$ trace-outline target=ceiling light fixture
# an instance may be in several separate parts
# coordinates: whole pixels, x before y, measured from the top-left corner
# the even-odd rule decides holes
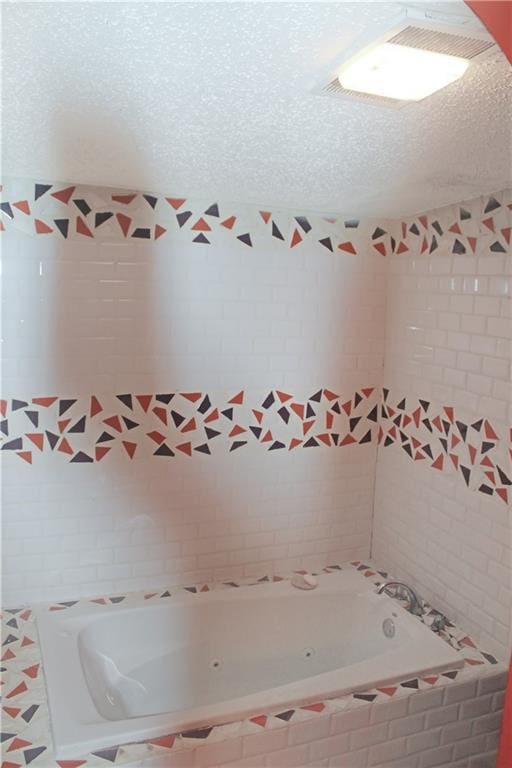
[[[342,87],[348,90],[404,101],[418,101],[447,86],[462,77],[469,65],[469,61],[462,58],[442,53],[385,42],[364,51],[345,64],[337,76]]]
[[[386,31],[376,25],[369,25],[342,51],[337,59],[326,66],[323,81],[313,88],[313,92],[355,100],[371,105],[387,107],[398,109],[418,102],[462,78],[468,69],[479,64],[484,58],[498,54],[499,50],[491,36],[471,14],[465,21],[438,13],[435,19],[427,17],[426,13],[416,8],[408,8],[401,12]]]

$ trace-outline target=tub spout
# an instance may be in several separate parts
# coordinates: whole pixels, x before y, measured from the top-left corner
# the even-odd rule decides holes
[[[389,581],[380,585],[377,590],[377,594],[388,593],[388,595],[392,589],[391,596],[401,596],[405,595],[408,601],[407,610],[414,615],[421,616],[425,613],[420,600],[411,587],[404,583],[395,581]]]

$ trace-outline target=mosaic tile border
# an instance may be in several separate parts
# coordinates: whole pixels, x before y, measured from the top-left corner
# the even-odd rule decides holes
[[[435,470],[459,475],[471,489],[508,503],[510,499],[512,447],[512,428],[498,427],[487,418],[467,419],[449,405],[439,407],[424,399],[408,398],[384,388],[366,387],[346,398],[327,388],[320,389],[305,399],[280,390],[270,391],[255,401],[244,389],[233,395],[200,391],[79,397],[38,396],[26,399],[14,398],[0,400],[0,449],[30,465],[45,456],[66,464],[95,464],[117,455],[128,461],[150,458],[162,460],[230,453],[252,445],[267,452],[312,448],[340,448],[368,444],[400,447],[414,462],[423,461]]]
[[[432,468],[446,474],[455,474],[463,478],[466,486],[481,493],[495,497],[508,504],[511,497],[512,426],[505,430],[505,434],[486,418],[470,419],[460,415],[454,407],[448,406],[439,407],[425,399],[406,398],[383,387],[379,419],[378,444],[384,448],[392,446],[399,447],[414,462],[424,461]]]
[[[33,397],[26,400],[15,398],[0,400],[0,449],[15,455],[30,465],[40,454],[50,454],[68,463],[98,463],[112,451],[117,451],[130,460],[143,456],[169,459],[181,454],[190,457],[197,454],[210,456],[217,450],[232,452],[255,443],[266,451],[288,450],[317,447],[343,447],[356,444],[376,443],[379,393],[374,387],[368,387],[355,392],[347,399],[328,389],[320,389],[304,400],[279,390],[270,391],[260,400],[249,402],[244,389],[233,395],[202,392],[173,392],[154,394],[121,394],[109,397],[98,396],[66,398],[51,396]]]
[[[0,231],[11,226],[29,235],[57,237],[66,240],[99,240],[103,242],[152,242],[171,236],[199,245],[223,244],[230,243],[245,250],[271,243],[287,249],[293,249],[305,244],[322,252],[344,253],[354,257],[359,251],[359,221],[311,213],[293,215],[285,211],[260,210],[255,206],[200,200],[85,185],[44,182],[29,182],[19,179],[5,179],[2,192]],[[386,227],[377,238],[387,253],[391,246],[391,236]]]
[[[471,201],[445,206],[397,223],[393,233],[398,242],[398,246],[392,248],[391,254],[410,256],[437,255],[441,252],[451,255],[512,255],[512,190],[506,189],[492,195],[480,197]]]
[[[31,608],[6,609],[2,615],[3,636],[1,666],[4,690],[2,748],[4,759],[1,768],[21,768],[28,765],[64,768],[96,768],[102,765],[120,765],[147,758],[168,754],[170,750],[188,749],[242,735],[284,727],[291,723],[299,723],[328,713],[345,711],[376,702],[399,698],[438,686],[444,686],[475,675],[479,670],[498,665],[498,661],[490,654],[479,649],[473,640],[443,617],[445,626],[438,634],[464,657],[465,668],[439,674],[399,681],[394,685],[351,694],[280,712],[260,713],[239,722],[175,734],[167,734],[148,740],[100,750],[75,760],[54,760],[50,754],[48,713],[39,647]],[[171,598],[183,590],[193,593],[280,581],[286,577],[273,576],[258,579],[189,586],[168,590],[101,597],[50,604],[48,610],[71,610],[75,605],[92,602],[100,607],[107,605],[137,605]],[[355,561],[347,564],[329,566],[322,571],[329,573],[354,567],[377,585],[390,576],[369,564]],[[434,619],[443,616],[425,603],[425,615],[420,619],[434,631]]]
[[[359,220],[310,213],[294,215],[287,211],[263,210],[253,205],[242,205],[93,186],[45,181],[34,182],[21,179],[6,179],[0,190],[0,231],[12,227],[32,236],[55,237],[65,240],[98,240],[102,242],[154,242],[168,236],[178,236],[192,243],[203,245],[231,243],[243,249],[273,244],[286,249],[300,248],[305,245],[320,252],[343,253],[356,257],[363,249],[377,256],[401,255],[410,252],[430,255],[437,252],[441,237],[452,254],[475,253],[481,236],[485,235],[485,248],[490,253],[510,253],[512,204],[509,189],[486,197],[483,204],[476,200],[443,208],[442,212],[433,211],[404,221],[367,222],[364,226]]]

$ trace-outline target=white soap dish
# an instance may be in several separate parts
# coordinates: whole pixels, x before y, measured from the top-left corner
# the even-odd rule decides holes
[[[318,585],[318,579],[313,575],[309,573],[303,574],[298,573],[294,574],[291,580],[291,585],[299,589],[308,590],[315,589]]]

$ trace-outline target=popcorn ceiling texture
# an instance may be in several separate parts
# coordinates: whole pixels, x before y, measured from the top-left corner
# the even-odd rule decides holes
[[[296,209],[342,210],[349,215],[401,216],[506,187],[510,180],[511,137],[508,120],[512,104],[511,69],[500,53],[470,70],[463,80],[422,102],[397,111],[312,94],[310,90],[322,80],[324,70],[372,23],[385,30],[397,17],[402,5],[390,2],[292,3],[7,3],[2,12],[4,73],[3,106],[3,172],[10,175],[47,178],[157,190],[176,189],[186,195],[277,204]],[[462,1],[451,10],[464,13]]]

